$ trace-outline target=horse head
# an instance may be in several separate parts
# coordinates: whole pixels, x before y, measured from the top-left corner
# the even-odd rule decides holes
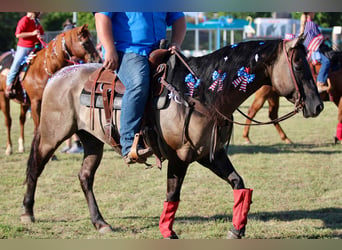
[[[81,60],[85,62],[101,62],[101,59],[92,41],[91,40],[91,35],[88,29],[88,25],[84,24],[83,26],[77,27],[66,32],[65,33],[66,39],[65,37],[66,45],[67,48],[70,52],[71,56],[76,57]],[[67,37],[69,36],[70,38]]]
[[[295,103],[297,108],[301,109],[302,107],[304,117],[316,117],[323,109],[323,103],[320,97],[307,60],[306,59],[306,53],[305,48],[303,45],[303,37],[301,36],[289,41],[283,41],[279,47],[278,52],[278,56],[271,68],[270,76],[273,87],[278,94],[287,98],[290,102]]]

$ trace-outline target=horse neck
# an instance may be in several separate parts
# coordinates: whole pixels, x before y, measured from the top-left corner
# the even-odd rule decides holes
[[[46,63],[45,63],[50,73],[54,73],[61,68],[67,65],[67,56],[64,51],[63,44],[63,38],[61,35],[57,36],[55,40],[50,41],[47,48],[42,49],[46,51],[42,51],[44,58],[45,56]]]

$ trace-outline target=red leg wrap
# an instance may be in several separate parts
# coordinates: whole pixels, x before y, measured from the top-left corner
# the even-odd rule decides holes
[[[342,123],[338,123],[337,125],[336,132],[336,138],[341,141],[342,139]]]
[[[235,229],[239,230],[243,228],[247,223],[247,217],[250,207],[253,189],[239,189],[237,190],[233,190],[234,192],[234,200],[233,213],[233,217],[232,222]]]
[[[160,218],[159,226],[161,234],[162,234],[164,238],[170,237],[170,236],[175,234],[175,233],[172,229],[175,216],[179,203],[179,201],[175,202],[169,201],[170,202],[166,202],[168,201],[164,202],[164,206],[162,214]]]

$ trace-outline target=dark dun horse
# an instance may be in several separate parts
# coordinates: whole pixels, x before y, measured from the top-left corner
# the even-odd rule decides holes
[[[320,93],[321,99],[324,101],[333,101],[338,108],[338,122],[336,130],[335,143],[342,140],[342,66],[342,52],[337,52],[336,55],[335,64],[339,67],[338,70],[330,70],[328,78],[330,87],[328,91]],[[276,92],[274,88],[270,86],[263,86],[255,93],[255,97],[253,102],[248,110],[247,116],[253,119],[258,111],[261,109],[266,101],[267,100],[269,107],[268,111],[269,113],[269,118],[272,120],[278,120],[279,100],[280,94]],[[288,138],[288,137],[278,122],[273,122],[274,125],[282,140],[289,144],[293,142]],[[249,138],[250,126],[249,125],[245,125],[243,132],[243,137],[246,143],[251,143],[250,136]],[[319,65],[314,66],[310,64],[315,81],[320,67]],[[251,119],[246,119],[246,124],[251,124]]]
[[[90,38],[90,33],[86,24],[60,34],[54,39],[48,43],[47,47],[37,52],[36,56],[31,62],[24,79],[21,83],[16,85],[17,97],[13,100],[21,104],[20,123],[19,151],[20,152],[24,152],[24,126],[26,119],[26,114],[31,104],[32,117],[34,122],[35,130],[38,127],[41,107],[42,94],[49,78],[58,70],[65,66],[76,63],[72,60],[76,58],[85,62],[98,62],[101,60]],[[12,145],[10,136],[11,124],[9,101],[4,95],[4,91],[6,83],[6,77],[0,75],[0,89],[1,107],[4,112],[8,138],[6,151],[9,155],[12,151]],[[22,93],[26,91],[26,95]]]
[[[315,117],[322,111],[323,105],[316,88],[306,58],[301,38],[287,42],[280,40],[247,42],[225,47],[205,56],[186,59],[187,65],[176,55],[172,55],[168,62],[170,71],[165,79],[168,84],[170,102],[168,107],[148,114],[154,117],[155,123],[152,127],[156,132],[156,138],[150,138],[157,142],[159,152],[168,162],[166,199],[159,224],[160,230],[164,238],[178,238],[172,227],[180,199],[181,189],[189,164],[196,161],[210,170],[230,185],[234,191],[233,226],[227,235],[231,238],[241,238],[244,234],[253,189],[246,188],[243,181],[228,158],[224,147],[229,140],[232,130],[232,114],[237,107],[265,83],[271,84],[299,109],[303,108],[303,116],[308,117]],[[85,83],[94,72],[102,66],[98,64],[86,64],[67,67],[56,73],[45,89],[42,105],[41,121],[33,140],[27,167],[26,190],[23,202],[24,209],[21,219],[25,222],[34,222],[34,199],[37,181],[50,157],[61,143],[74,133],[78,134],[84,146],[84,160],[78,176],[89,207],[92,223],[99,232],[111,231],[111,227],[102,217],[93,192],[93,184],[96,170],[100,164],[106,139],[104,130],[105,116],[103,109],[93,113],[94,125],[90,121],[91,110],[86,106],[80,104],[80,95]],[[118,119],[118,113],[114,120]]]

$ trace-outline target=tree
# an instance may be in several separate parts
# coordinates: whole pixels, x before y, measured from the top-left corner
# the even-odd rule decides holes
[[[41,18],[41,22],[44,29],[48,31],[59,31],[63,29],[63,24],[67,18],[72,20],[73,16],[73,12],[49,12],[47,13],[42,13]],[[88,24],[88,28],[91,30],[95,29],[95,23],[93,14],[90,12],[78,12],[77,15],[77,21],[76,26],[80,26],[84,24]]]
[[[15,49],[17,41],[16,37],[15,36],[15,31],[17,23],[20,18],[25,15],[25,13],[13,12],[0,12],[0,31],[1,29],[0,36],[0,51],[2,52],[10,50],[11,48]]]

